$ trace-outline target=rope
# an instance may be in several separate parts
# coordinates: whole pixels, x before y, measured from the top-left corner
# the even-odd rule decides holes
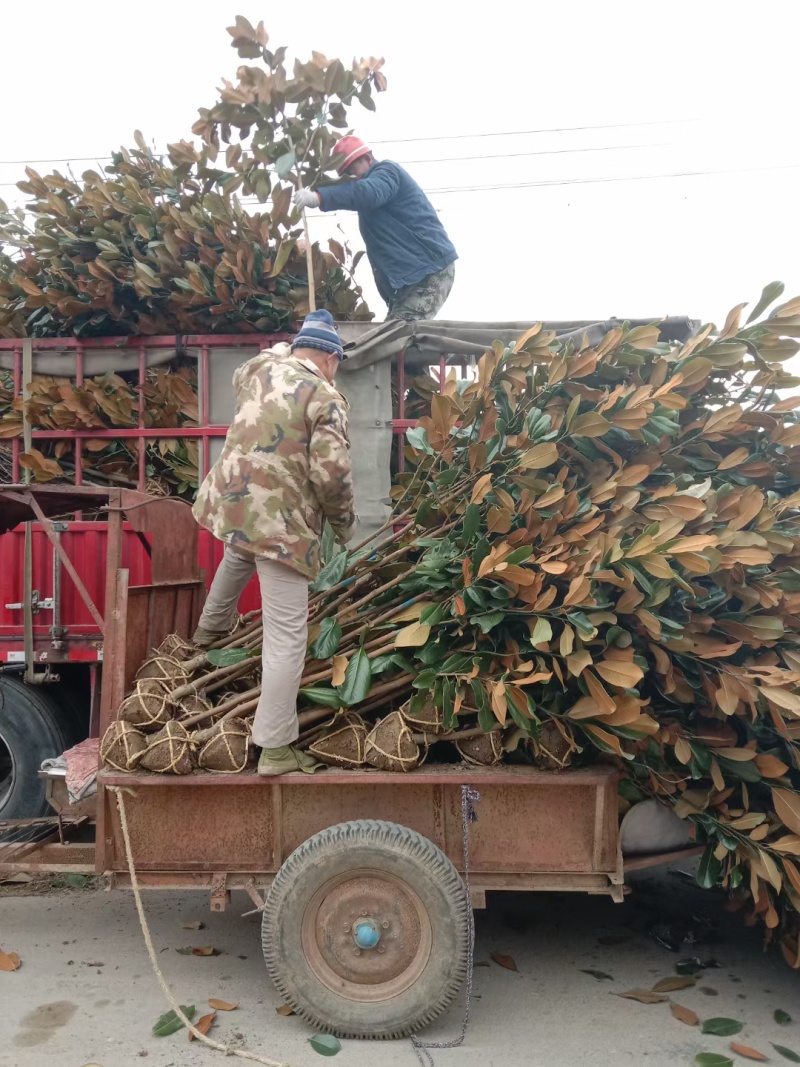
[[[468,949],[465,1003],[461,1029],[459,1036],[449,1041],[441,1042],[422,1042],[415,1036],[411,1037],[412,1046],[419,1062],[424,1067],[434,1067],[434,1060],[429,1050],[460,1047],[465,1039],[470,1017],[473,983],[475,935],[474,915],[471,902],[469,851],[469,825],[478,819],[473,806],[480,801],[480,792],[467,785],[462,785],[461,795],[462,803],[462,831],[464,862],[464,877],[468,908]]]
[[[116,797],[131,883],[141,928],[150,961],[159,984],[169,1005],[190,1033],[204,1044],[229,1056],[234,1056],[270,1067],[289,1067],[288,1064],[259,1056],[247,1050],[235,1048],[212,1039],[200,1032],[190,1021],[176,1001],[160,969],[143,906],[139,885],[134,865],[127,821],[123,791],[120,787],[108,786],[109,791],[115,793]]]

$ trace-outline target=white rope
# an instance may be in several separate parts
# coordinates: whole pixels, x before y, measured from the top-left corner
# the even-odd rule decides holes
[[[288,1064],[259,1056],[246,1050],[232,1047],[211,1039],[199,1031],[191,1022],[177,1003],[160,969],[144,910],[133,860],[122,788],[109,786],[109,791],[114,792],[116,797],[131,883],[141,928],[148,954],[155,974],[167,1001],[177,1016],[194,1037],[208,1046],[222,1052],[228,1056],[234,1056],[270,1067],[289,1067]]]

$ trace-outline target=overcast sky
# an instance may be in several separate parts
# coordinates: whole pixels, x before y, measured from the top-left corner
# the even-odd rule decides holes
[[[131,146],[135,127],[158,146],[188,137],[198,107],[212,105],[222,76],[234,80],[239,60],[224,29],[237,13],[266,23],[273,46],[284,44],[303,59],[314,49],[349,60],[353,55],[384,55],[389,86],[374,115],[355,107],[351,114],[357,132],[374,143],[376,155],[403,163],[429,194],[460,255],[454,290],[440,317],[477,320],[637,317],[682,314],[719,322],[732,304],[757,298],[765,282],[783,279],[789,296],[800,294],[797,34],[800,29],[799,0],[651,0],[522,4],[522,0],[482,3],[303,0],[281,4],[203,0],[84,0],[80,3],[4,1],[0,195],[10,203],[25,199],[11,184],[23,176],[20,161],[101,156],[123,143]],[[342,229],[359,246],[355,215],[312,216],[312,236],[323,240]],[[365,260],[358,271],[369,294],[374,293]],[[384,307],[375,294],[370,304],[381,319]],[[647,177],[709,171],[686,177]]]

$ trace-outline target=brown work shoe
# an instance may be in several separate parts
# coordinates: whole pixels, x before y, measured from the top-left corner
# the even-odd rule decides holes
[[[198,625],[192,638],[192,642],[199,650],[206,650],[213,644],[229,636],[229,631],[218,632],[206,629],[207,628]]]

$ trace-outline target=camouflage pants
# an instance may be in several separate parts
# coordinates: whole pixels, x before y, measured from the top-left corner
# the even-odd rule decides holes
[[[432,274],[413,284],[394,291],[385,320],[425,320],[434,318],[444,304],[452,288],[455,272],[455,264],[452,263],[438,273]]]

